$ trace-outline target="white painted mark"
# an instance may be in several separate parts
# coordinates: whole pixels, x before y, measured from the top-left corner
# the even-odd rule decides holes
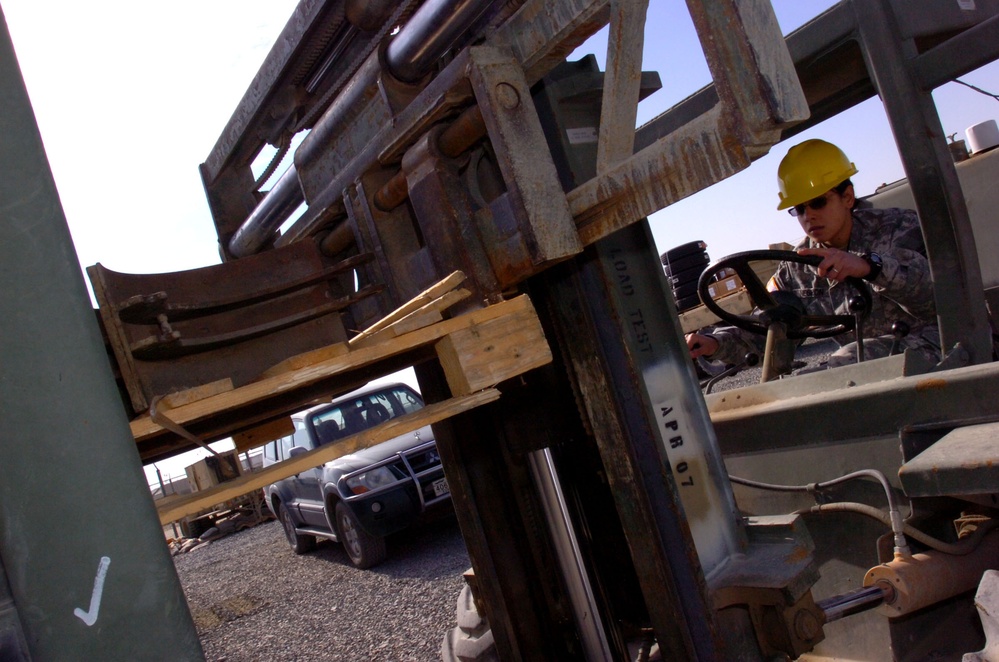
[[[109,557],[101,557],[94,583],[94,587],[90,604],[89,611],[84,611],[79,608],[74,609],[74,614],[84,622],[88,626],[93,626],[97,620],[107,571],[111,561]]]

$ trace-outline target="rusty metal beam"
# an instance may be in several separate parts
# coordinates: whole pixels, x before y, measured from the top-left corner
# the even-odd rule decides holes
[[[528,0],[521,9],[490,38],[488,43],[498,48],[508,49],[523,67],[526,80],[531,86],[565,59],[573,50],[609,22],[609,0],[566,0],[556,3],[546,0]]]
[[[688,3],[714,78],[719,101],[706,112],[667,134],[619,165],[576,188],[567,195],[583,241],[586,245],[743,169],[780,139],[780,129],[808,117],[808,108],[772,8],[740,0],[709,0]]]
[[[566,194],[583,243],[588,245],[631,223],[738,172],[748,166],[751,161],[749,155],[724,128],[724,111],[720,105],[653,144],[611,170],[588,181]]]
[[[362,139],[338,126],[337,135],[345,136],[353,158],[347,159],[341,154],[335,164],[324,166],[314,181],[324,181],[326,186],[320,191],[314,190],[307,196],[310,207],[316,209],[315,213],[308,213],[291,225],[277,241],[279,246],[297,241],[317,230],[323,218],[322,209],[341,204],[341,196],[346,187],[376,160],[380,163],[398,163],[405,148],[433,123],[442,119],[451,108],[467,101],[454,86],[458,74],[464,66],[461,55],[448,68],[451,73],[441,74],[416,98],[377,133],[365,132]],[[607,0],[579,0],[553,5],[542,0],[534,0],[526,3],[485,42],[513,53],[514,59],[521,63],[528,86],[536,82],[575,48],[607,22]],[[378,112],[385,113],[382,102],[377,102]],[[391,208],[391,204],[383,200],[381,206]]]
[[[269,111],[275,107],[289,106],[287,100],[277,103],[279,97],[294,90],[294,63],[306,51],[322,51],[333,35],[333,28],[344,21],[343,2],[329,2],[325,0],[301,0],[253,80],[203,165],[205,183],[211,185],[224,169],[235,160],[251,160],[260,146],[251,143],[252,139],[266,139],[266,132],[262,127],[276,120]]]
[[[502,51],[488,47],[472,48],[470,78],[509,193],[516,200],[511,203],[526,214],[521,225],[534,267],[539,269],[548,264],[578,253],[581,248],[537,114],[531,101],[529,86],[518,63]]]

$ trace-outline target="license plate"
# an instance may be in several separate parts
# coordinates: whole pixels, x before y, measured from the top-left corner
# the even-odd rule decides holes
[[[437,497],[448,495],[450,492],[448,484],[446,478],[442,478],[437,480],[432,483],[434,494]]]

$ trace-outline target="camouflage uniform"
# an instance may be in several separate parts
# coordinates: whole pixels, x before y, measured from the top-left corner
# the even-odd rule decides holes
[[[883,259],[883,270],[870,285],[873,297],[872,310],[862,324],[866,359],[888,356],[893,341],[892,324],[902,320],[910,326],[910,332],[902,341],[903,346],[921,353],[934,363],[940,360],[940,342],[931,277],[923,239],[916,214],[913,210],[864,208],[852,210],[853,224],[847,250],[855,254],[878,253]],[[826,314],[849,315],[848,300],[857,294],[849,284],[819,277],[814,268],[801,264],[783,262],[768,287],[792,292],[802,300],[809,314],[818,315]],[[707,358],[726,363],[740,363],[747,352],[753,351],[762,356],[766,337],[733,327],[719,327],[708,333],[719,341],[719,351]],[[829,368],[856,361],[856,338],[851,330],[834,338],[841,348],[829,358]],[[806,236],[795,248],[824,248]]]

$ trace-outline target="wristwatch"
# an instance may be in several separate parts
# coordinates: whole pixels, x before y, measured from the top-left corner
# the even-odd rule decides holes
[[[869,273],[862,278],[869,282],[874,281],[880,274],[883,268],[883,262],[881,256],[877,253],[871,252],[860,255],[860,257],[866,261],[870,269]]]

